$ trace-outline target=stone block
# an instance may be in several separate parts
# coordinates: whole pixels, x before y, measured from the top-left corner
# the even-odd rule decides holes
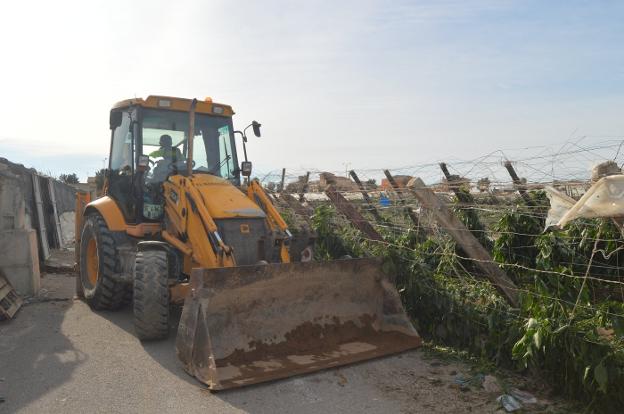
[[[19,229],[17,230],[8,230],[0,231],[0,267],[4,272],[7,278],[18,294],[24,297],[36,295],[40,287],[40,273],[38,251],[37,236],[35,230],[27,230]]]

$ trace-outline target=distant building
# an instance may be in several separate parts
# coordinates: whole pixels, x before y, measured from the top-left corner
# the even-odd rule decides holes
[[[414,177],[407,175],[396,175],[393,177],[396,183],[399,188],[403,188],[407,187],[407,183]],[[384,190],[392,190],[393,188],[388,179],[384,178],[381,182],[381,189]]]
[[[333,186],[336,190],[341,191],[357,191],[358,189],[357,185],[352,181],[348,178],[339,176],[328,172],[324,172],[320,174],[320,178],[318,182],[318,187],[320,191],[325,191],[329,186]]]

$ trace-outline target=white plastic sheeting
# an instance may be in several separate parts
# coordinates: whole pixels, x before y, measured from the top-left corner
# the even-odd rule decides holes
[[[573,207],[576,202],[574,199],[550,186],[545,187],[546,194],[550,201],[550,208],[546,219],[545,226],[546,229],[557,225],[563,216]]]
[[[556,222],[557,227],[562,228],[571,221],[580,218],[620,218],[624,217],[624,175],[612,175],[601,179],[597,182],[576,202],[572,199],[564,194],[557,191],[550,187],[546,188],[548,196],[551,201],[551,209],[548,215],[547,226],[552,225]]]

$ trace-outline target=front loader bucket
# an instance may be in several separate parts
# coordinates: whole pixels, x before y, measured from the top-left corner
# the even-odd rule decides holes
[[[179,326],[176,346],[178,355],[187,371],[214,390],[228,389],[342,365],[395,353],[418,347],[421,341],[403,309],[398,292],[389,278],[382,273],[380,263],[372,259],[354,259],[326,262],[288,263],[213,269],[195,269],[191,276],[191,291],[186,299]]]

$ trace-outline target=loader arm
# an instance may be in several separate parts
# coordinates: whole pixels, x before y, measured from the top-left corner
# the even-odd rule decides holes
[[[162,237],[186,255],[191,257],[192,261],[185,260],[184,270],[188,275],[192,267],[204,267],[208,268],[223,267],[231,267],[236,265],[235,260],[231,252],[231,248],[225,244],[219,234],[218,229],[206,206],[203,198],[193,183],[193,179],[180,176],[174,176],[163,184],[166,203],[165,208],[167,220],[167,227]]]
[[[278,229],[286,235],[286,239],[282,240],[280,252],[281,261],[284,263],[290,263],[289,244],[292,236],[288,228],[288,226],[270,200],[262,188],[258,180],[254,179],[250,183],[247,189],[247,194],[250,199],[256,203],[267,213],[268,223],[272,231]]]

